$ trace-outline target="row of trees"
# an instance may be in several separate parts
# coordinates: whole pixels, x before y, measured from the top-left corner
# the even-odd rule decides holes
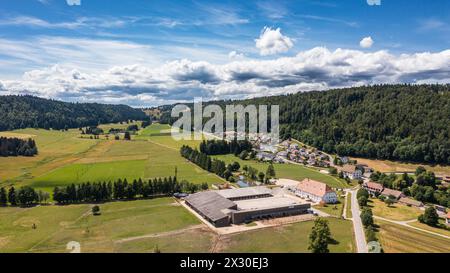
[[[4,187],[0,188],[0,206],[20,206],[25,207],[32,206],[39,203],[46,203],[49,199],[50,195],[46,192],[41,191],[37,191],[32,188],[28,186],[20,187],[17,191],[13,186],[7,190]]]
[[[183,145],[180,150],[180,155],[207,171],[215,174],[228,180],[232,173],[227,172],[227,167],[225,162],[221,160],[212,158],[206,154],[201,152],[186,145]]]
[[[367,202],[369,198],[369,194],[367,190],[363,189],[359,189],[357,192],[357,199],[359,204],[362,208],[360,216],[361,218],[362,223],[365,229],[365,233],[367,241],[370,242],[374,241],[378,241],[378,240],[375,233],[375,227],[372,210],[368,207],[367,206]]]
[[[70,103],[44,99],[26,95],[28,96],[2,96],[0,100],[0,131],[24,128],[39,128],[60,130],[70,128],[77,128],[89,126],[97,126],[98,124],[122,122],[130,120],[146,120],[148,118],[143,111],[124,105],[109,105],[93,103]]]
[[[230,141],[222,140],[203,140],[199,147],[200,152],[209,155],[232,154],[236,155],[236,156],[240,154],[244,151],[250,152],[252,149],[252,145],[250,141],[246,140],[239,140],[241,141],[234,140]]]
[[[0,137],[0,156],[6,157],[11,156],[33,156],[39,153],[36,144],[34,140],[30,138],[26,140],[18,138],[12,138]]]
[[[104,202],[114,200],[131,200],[135,199],[169,195],[178,192],[194,193],[196,191],[208,189],[207,183],[195,184],[184,181],[178,182],[175,176],[174,177],[159,178],[151,179],[145,182],[140,179],[129,182],[125,179],[119,179],[113,182],[99,182],[76,184],[72,184],[65,187],[55,187],[53,193],[53,199],[59,204],[66,204],[88,202]]]

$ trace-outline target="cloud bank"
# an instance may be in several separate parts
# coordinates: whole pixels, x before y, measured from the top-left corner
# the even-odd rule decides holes
[[[386,51],[366,52],[356,50],[338,49],[334,51],[321,47],[317,47],[290,57],[281,57],[270,60],[238,59],[222,64],[214,64],[202,61],[195,62],[185,59],[168,62],[159,66],[141,64],[118,66],[91,72],[61,64],[42,69],[28,71],[18,80],[0,80],[0,95],[11,94],[30,94],[43,97],[73,101],[113,103],[124,103],[135,106],[158,105],[190,100],[197,96],[207,99],[245,98],[249,97],[284,94],[306,91],[384,83],[450,83],[450,50],[432,53],[428,52],[411,54],[394,55]]]

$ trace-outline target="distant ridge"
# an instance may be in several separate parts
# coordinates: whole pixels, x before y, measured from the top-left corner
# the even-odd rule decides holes
[[[94,103],[71,103],[45,99],[28,95],[22,96],[9,95],[7,96],[0,96],[0,131],[19,129],[28,127],[50,129],[56,129],[75,128],[87,126],[95,126],[101,123],[113,123],[130,120],[143,120],[147,118],[144,112],[139,109],[135,109],[129,106],[123,105],[110,105]]]

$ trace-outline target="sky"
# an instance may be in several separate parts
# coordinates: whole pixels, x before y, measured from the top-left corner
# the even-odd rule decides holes
[[[385,83],[450,83],[450,0],[363,0],[231,1],[199,1],[179,0],[167,1],[145,0],[1,0],[0,5],[0,95],[26,94],[66,101],[126,104],[136,107],[160,105],[183,101],[192,101],[194,97],[201,97],[205,100],[220,99],[236,99]]]

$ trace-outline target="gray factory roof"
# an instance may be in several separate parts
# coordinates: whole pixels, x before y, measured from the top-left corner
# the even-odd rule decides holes
[[[239,198],[262,195],[271,194],[272,194],[272,192],[269,188],[260,186],[261,187],[252,187],[233,189],[229,189],[216,191],[217,193],[223,197],[228,199]]]
[[[255,210],[268,209],[285,207],[298,205],[302,204],[290,198],[286,197],[269,197],[271,198],[255,199],[243,200],[239,201],[235,201],[238,207],[238,210]]]
[[[200,212],[211,220],[215,221],[226,217],[226,214],[221,211],[227,209],[229,209],[237,206],[235,203],[225,198],[214,191],[204,191],[206,192],[201,192],[193,194],[188,196],[185,200],[194,207]]]

